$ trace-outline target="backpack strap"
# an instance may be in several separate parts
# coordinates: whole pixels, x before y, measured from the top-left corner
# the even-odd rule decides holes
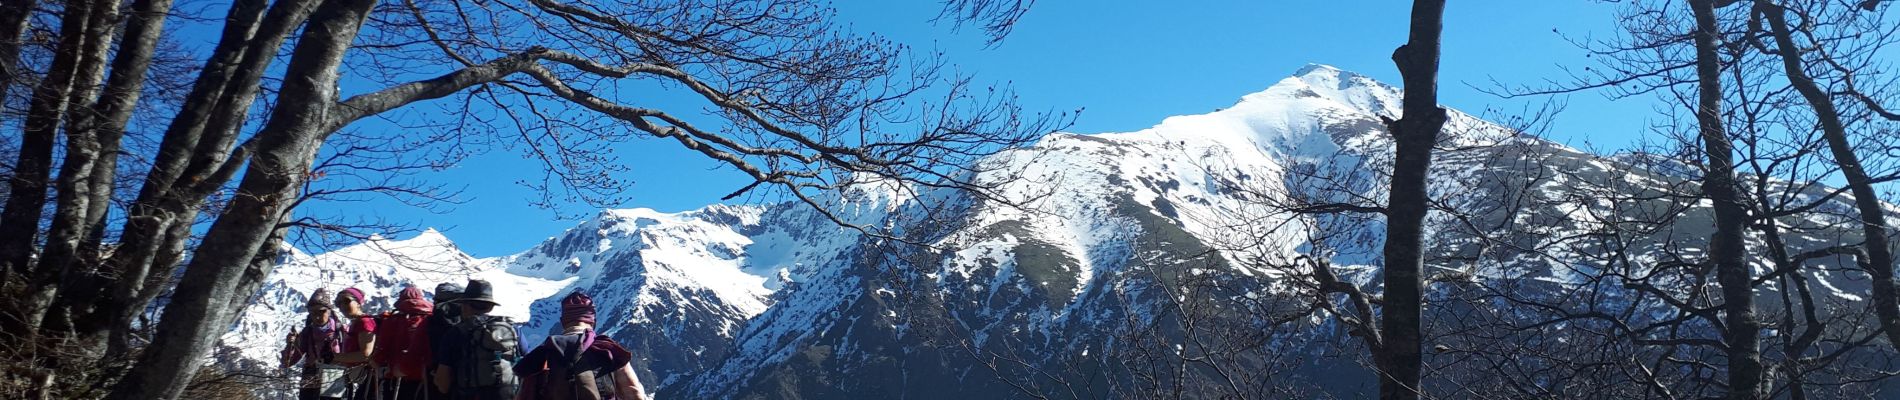
[[[569,354],[564,354],[570,375],[577,375],[583,371],[580,367],[580,362],[593,341],[593,337],[591,329],[577,335],[576,347],[569,352]]]
[[[343,323],[340,315],[333,310],[327,312],[328,318],[324,324],[315,326],[306,326],[305,337],[300,339],[304,344],[306,353],[316,357],[317,361],[327,364],[334,361],[330,358],[340,351],[341,337],[348,324]]]

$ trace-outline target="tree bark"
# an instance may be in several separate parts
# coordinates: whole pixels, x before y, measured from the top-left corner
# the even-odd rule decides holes
[[[60,43],[57,47],[47,73],[32,91],[14,174],[9,181],[10,191],[4,211],[0,211],[0,262],[6,269],[22,275],[30,275],[29,264],[46,195],[56,131],[79,59],[83,51],[83,39],[89,2],[78,1],[69,6],[62,17]]]
[[[38,0],[27,0],[23,1],[10,1],[0,5],[0,102],[4,102],[14,85],[18,84],[25,72],[19,62],[19,56],[22,46],[23,35],[26,31],[32,10],[37,6]],[[0,270],[1,275],[9,272]]]
[[[236,195],[200,242],[160,319],[156,336],[132,374],[116,387],[108,399],[176,398],[189,380],[243,302],[274,266],[274,246],[261,253],[258,246],[267,245],[296,200],[297,191],[325,139],[351,122],[418,101],[438,98],[524,70],[548,52],[538,47],[427,80],[400,85],[337,102],[337,70],[375,0],[328,0],[313,12],[286,70],[279,103],[263,129],[239,149],[252,155]]]
[[[243,0],[232,3],[225,19],[227,23],[216,46],[178,114],[173,118],[161,141],[158,153],[136,200],[130,205],[115,253],[103,263],[103,273],[114,277],[94,307],[95,317],[89,317],[78,329],[87,340],[106,341],[110,354],[119,354],[140,313],[162,291],[158,288],[171,279],[204,197],[226,183],[243,161],[229,155],[228,140],[211,155],[198,152],[205,136],[232,135],[245,119],[263,75],[289,34],[302,25],[317,0],[283,0],[273,4],[264,0]],[[212,171],[183,179],[189,169]]]
[[[251,262],[284,217],[319,145],[323,130],[329,129],[336,96],[337,69],[375,1],[361,0],[329,0],[316,7],[287,67],[279,101],[267,123],[248,146],[254,146],[251,161],[235,196],[207,233],[195,251],[158,324],[157,334],[129,375],[106,397],[111,400],[172,399],[179,397],[231,319],[230,305]]]
[[[82,229],[89,210],[87,204],[94,196],[90,182],[94,164],[102,157],[100,139],[91,128],[100,118],[97,108],[88,107],[100,93],[97,87],[103,76],[116,31],[120,2],[116,0],[101,0],[91,3],[83,40],[83,48],[68,98],[64,133],[66,137],[65,155],[55,187],[54,213],[49,225],[46,241],[41,247],[41,258],[32,266],[33,276],[25,301],[28,320],[44,325],[46,316],[51,315],[61,284],[62,276],[67,273],[79,244],[86,237]],[[57,316],[53,325],[67,326],[64,316]]]
[[[443,97],[471,86],[490,82],[523,70],[548,53],[545,49],[535,48],[467,68],[435,78],[396,86],[351,98],[323,110],[324,125],[313,129],[318,144],[343,126],[362,118],[418,101]],[[101,310],[114,310],[119,319],[99,329],[129,330],[146,303],[156,296],[170,273],[166,266],[173,265],[182,255],[184,241],[188,236],[188,227],[172,223],[171,233],[146,236],[152,245],[137,248],[152,250],[144,253],[126,252],[135,257],[150,257],[154,270],[167,273],[147,275],[142,284],[123,276]],[[196,189],[175,189],[161,195],[160,211],[174,211],[185,217],[176,221],[189,221],[199,203],[214,187],[204,183],[225,182],[249,149],[241,147],[227,162],[222,158],[210,161],[197,160],[183,172],[182,182],[199,184]],[[205,131],[206,140],[199,141],[198,155],[221,146],[205,144],[236,137],[216,138],[225,131],[234,134],[242,121],[242,115],[225,114],[212,117]],[[234,102],[252,97],[256,88],[254,84],[239,96],[227,96],[226,101]],[[93,331],[108,334],[112,343],[129,337],[128,332]],[[203,171],[208,162],[218,163],[215,170]],[[241,74],[238,79],[254,82],[255,78]],[[306,164],[313,161],[313,153],[301,160]],[[263,64],[256,69],[245,69],[261,74]],[[235,110],[249,107],[246,99],[242,107],[232,106]],[[273,19],[266,19],[265,26],[272,26]],[[113,343],[116,347],[123,348],[123,343]],[[123,244],[122,249],[133,247]]]
[[[86,76],[86,90],[75,90],[75,100],[66,125],[67,151],[57,183],[55,210],[36,270],[48,270],[54,281],[36,282],[35,290],[44,294],[33,297],[57,299],[41,326],[63,336],[72,331],[72,315],[68,310],[77,305],[86,305],[95,300],[91,276],[97,260],[79,261],[84,243],[94,237],[94,221],[102,217],[111,194],[111,184],[124,127],[130,117],[143,86],[145,75],[170,5],[170,0],[140,0],[133,5],[134,14],[113,61],[111,78],[92,101],[91,87],[105,71],[106,54],[117,18],[118,0],[101,2],[96,8],[112,13],[97,13],[89,32],[88,56],[80,71]]]
[[[1404,79],[1403,114],[1397,121],[1388,120],[1388,127],[1394,137],[1395,155],[1387,208],[1387,231],[1383,247],[1384,267],[1384,300],[1380,324],[1384,335],[1383,347],[1374,356],[1380,371],[1380,397],[1387,400],[1420,398],[1422,391],[1422,353],[1423,257],[1422,228],[1428,209],[1428,176],[1433,148],[1446,121],[1446,111],[1438,106],[1437,85],[1444,0],[1414,0],[1408,42],[1394,51],[1393,58]]]
[[[1709,256],[1715,267],[1722,294],[1725,327],[1723,331],[1728,360],[1727,381],[1730,399],[1758,399],[1764,370],[1759,351],[1760,325],[1755,315],[1751,268],[1746,261],[1746,249],[1743,235],[1748,216],[1740,199],[1736,180],[1732,146],[1723,119],[1720,47],[1721,31],[1717,23],[1715,0],[1691,0],[1687,3],[1693,10],[1696,28],[1693,33],[1698,81],[1698,101],[1696,116],[1708,166],[1702,184],[1704,193],[1713,203],[1715,230],[1710,240]]]
[[[47,73],[33,91],[23,128],[22,143],[14,175],[10,181],[10,193],[4,211],[0,211],[0,265],[24,276],[29,286],[57,279],[56,271],[32,268],[32,258],[47,194],[56,135],[86,53],[88,26],[93,19],[93,1],[70,2],[61,20],[61,39]],[[1,329],[15,337],[31,337],[51,300],[50,293],[31,291],[16,309],[17,314],[0,318]]]
[[[236,294],[225,307],[225,315],[233,319],[222,323],[226,326],[230,325],[252,298],[257,295],[270,271],[277,265],[285,247],[285,238],[288,232],[288,211],[284,217],[279,219],[277,227],[272,231],[258,251],[248,263],[237,284]]]
[[[90,153],[69,151],[58,184],[61,192],[45,247],[46,257],[40,261],[42,268],[54,268],[63,272],[57,288],[60,292],[50,319],[43,324],[68,334],[75,325],[73,319],[84,316],[86,309],[98,299],[97,259],[95,242],[111,198],[118,154],[126,125],[129,121],[143,89],[146,74],[172,4],[172,0],[136,0],[133,5],[118,51],[112,62],[111,75],[98,100],[68,129],[69,143],[85,142]]]
[[[1830,94],[1809,75],[1803,65],[1803,50],[1795,41],[1787,21],[1785,9],[1770,1],[1756,0],[1756,9],[1768,23],[1787,77],[1792,85],[1810,105],[1822,129],[1823,137],[1853,196],[1860,217],[1864,239],[1862,246],[1867,256],[1867,272],[1872,279],[1871,288],[1875,311],[1891,346],[1900,346],[1900,300],[1893,273],[1894,261],[1886,216],[1873,183],[1848,138],[1845,125]]]

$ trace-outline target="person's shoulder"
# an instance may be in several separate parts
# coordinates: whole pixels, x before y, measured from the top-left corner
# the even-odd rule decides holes
[[[535,346],[537,350],[544,348],[552,351],[562,347],[573,347],[579,340],[572,335],[558,334],[554,335],[550,335]]]
[[[623,346],[606,335],[597,335],[588,350],[600,352],[607,354],[609,358],[618,360],[620,359],[629,358],[631,352]]]
[[[354,317],[353,325],[360,329],[368,331],[373,331],[376,329],[378,318],[368,315]]]
[[[620,344],[607,335],[596,335],[594,342],[598,346],[614,348],[625,348]]]

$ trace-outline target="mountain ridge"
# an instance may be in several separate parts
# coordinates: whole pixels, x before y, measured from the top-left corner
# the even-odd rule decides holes
[[[1231,106],[1209,114],[1170,117],[1147,129],[1121,133],[1049,135],[1033,145],[992,157],[1009,173],[975,178],[994,180],[1003,195],[1024,199],[1033,213],[944,192],[915,193],[915,199],[885,188],[836,194],[828,200],[848,206],[850,220],[903,228],[903,219],[937,211],[920,210],[919,203],[951,204],[972,218],[935,236],[934,246],[959,249],[934,276],[942,280],[934,290],[973,289],[1005,311],[985,311],[969,315],[993,327],[1031,321],[1013,313],[1032,313],[1052,322],[1032,323],[1050,329],[1095,310],[1109,289],[1098,283],[1120,275],[1144,230],[1179,225],[1179,238],[1214,237],[1220,226],[1185,215],[1210,214],[1209,209],[1247,208],[1241,201],[1219,193],[1231,184],[1209,170],[1274,172],[1288,169],[1275,159],[1289,156],[1301,162],[1315,162],[1376,144],[1377,117],[1393,114],[1399,90],[1358,74],[1315,63],[1261,91],[1242,96]],[[898,292],[862,266],[879,241],[840,227],[800,205],[714,206],[668,214],[648,209],[606,210],[527,250],[511,255],[470,260],[477,276],[505,281],[518,292],[544,295],[525,308],[504,311],[522,322],[531,342],[550,329],[554,297],[584,289],[601,301],[603,332],[648,350],[636,364],[649,386],[694,397],[740,396],[730,391],[769,374],[759,368],[795,358],[803,346],[828,340],[818,328],[839,322],[854,307],[885,301]],[[1049,189],[1026,181],[1112,189],[1045,197]],[[995,332],[977,328],[968,336],[977,347],[988,345]],[[432,229],[407,240],[450,241]],[[908,335],[902,322],[882,326],[895,338]],[[1017,290],[1039,294],[1004,302],[1001,293]],[[435,276],[401,280],[432,290]],[[312,257],[319,266],[334,253],[353,254],[356,246]],[[378,286],[371,304],[394,294],[394,288]],[[1199,165],[1179,160],[1205,156],[1223,165]],[[1017,262],[1021,252],[1056,265]],[[698,280],[694,272],[710,272],[719,279]],[[881,309],[882,317],[892,318],[898,309]],[[282,337],[246,331],[244,337]],[[736,353],[721,356],[722,345]]]
[[[558,296],[578,289],[594,295],[601,309],[601,331],[637,350],[635,366],[647,386],[670,398],[914,398],[1021,397],[1037,387],[1073,384],[1046,371],[1083,365],[1104,376],[1141,373],[1110,358],[1147,350],[1141,329],[1180,325],[1183,283],[1210,278],[1220,283],[1204,295],[1251,305],[1219,316],[1241,324],[1280,310],[1274,300],[1290,294],[1282,279],[1301,270],[1265,267],[1255,261],[1304,256],[1324,258],[1352,284],[1373,289],[1384,222],[1369,215],[1290,213],[1288,206],[1329,203],[1374,206],[1384,198],[1383,170],[1390,170],[1390,146],[1382,120],[1397,117],[1400,89],[1330,66],[1313,64],[1225,108],[1205,114],[1170,117],[1138,131],[1094,134],[1057,133],[989,158],[970,180],[993,188],[1003,203],[954,191],[892,186],[875,181],[819,198],[848,222],[894,229],[927,248],[860,234],[799,203],[720,205],[668,214],[646,209],[606,210],[521,253],[489,258],[398,250],[501,282],[515,295],[511,309],[531,341],[551,330]],[[1441,274],[1565,283],[1564,267],[1485,240],[1465,226],[1532,216],[1537,228],[1570,233],[1594,223],[1539,215],[1592,205],[1562,192],[1681,178],[1668,174],[1598,182],[1573,177],[1628,175],[1637,168],[1620,158],[1594,155],[1452,110],[1445,143],[1461,150],[1439,153],[1431,193],[1449,208],[1475,210],[1469,221],[1438,214],[1427,221],[1434,260],[1430,268]],[[393,285],[449,277],[405,274],[374,262],[403,263],[340,250],[317,255],[293,254],[250,307],[273,312],[249,313],[225,340],[281,337],[288,325],[260,319],[288,318],[311,281],[373,285],[376,300],[394,295]],[[1362,357],[1338,325],[1316,315],[1293,324],[1303,329],[1232,360],[1255,370],[1285,362],[1288,376],[1313,390],[1349,397],[1371,386],[1370,376],[1343,373]],[[1491,202],[1527,196],[1550,202],[1551,211],[1495,215],[1510,206]],[[409,240],[454,247],[441,233],[429,230]],[[1069,370],[1096,389],[1128,385]],[[1852,285],[1831,289],[1835,295],[1852,295]],[[1281,360],[1280,352],[1312,359]]]

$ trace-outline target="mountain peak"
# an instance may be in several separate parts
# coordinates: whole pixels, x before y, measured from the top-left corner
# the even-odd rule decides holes
[[[1338,68],[1332,65],[1316,63],[1309,63],[1294,73],[1293,76],[1298,77],[1304,77],[1310,75],[1332,75],[1345,74],[1358,75],[1358,74]]]
[[[1259,146],[1273,149],[1278,154],[1303,154],[1315,157],[1326,156],[1338,151],[1339,135],[1358,136],[1376,132],[1381,118],[1398,118],[1402,96],[1399,89],[1364,75],[1323,64],[1308,64],[1263,90],[1245,95],[1231,106],[1217,109],[1210,113],[1168,117],[1155,126],[1140,131],[1088,135],[1100,139],[1131,138],[1137,140],[1160,138],[1173,141],[1196,138],[1218,141],[1236,141],[1219,146]],[[1052,140],[1063,140],[1068,136],[1051,135]],[[1327,127],[1344,130],[1327,132]]]
[[[1396,117],[1401,93],[1400,89],[1365,75],[1324,64],[1315,63],[1304,66],[1288,78],[1283,79],[1264,91],[1247,96],[1242,102],[1259,100],[1272,101],[1290,98],[1316,97],[1334,101],[1372,114]]]
[[[650,218],[657,218],[672,217],[671,213],[664,213],[651,208],[641,207],[636,208],[618,209],[607,209],[601,210],[597,218],[602,219],[627,219]]]
[[[373,233],[368,240],[309,257],[333,262],[340,261],[379,268],[404,268],[435,272],[465,272],[476,262],[475,258],[462,252],[456,244],[436,229],[428,228],[412,237],[404,239],[393,239],[389,236]]]
[[[407,245],[453,245],[453,242],[441,232],[430,226],[412,238],[395,241]]]

